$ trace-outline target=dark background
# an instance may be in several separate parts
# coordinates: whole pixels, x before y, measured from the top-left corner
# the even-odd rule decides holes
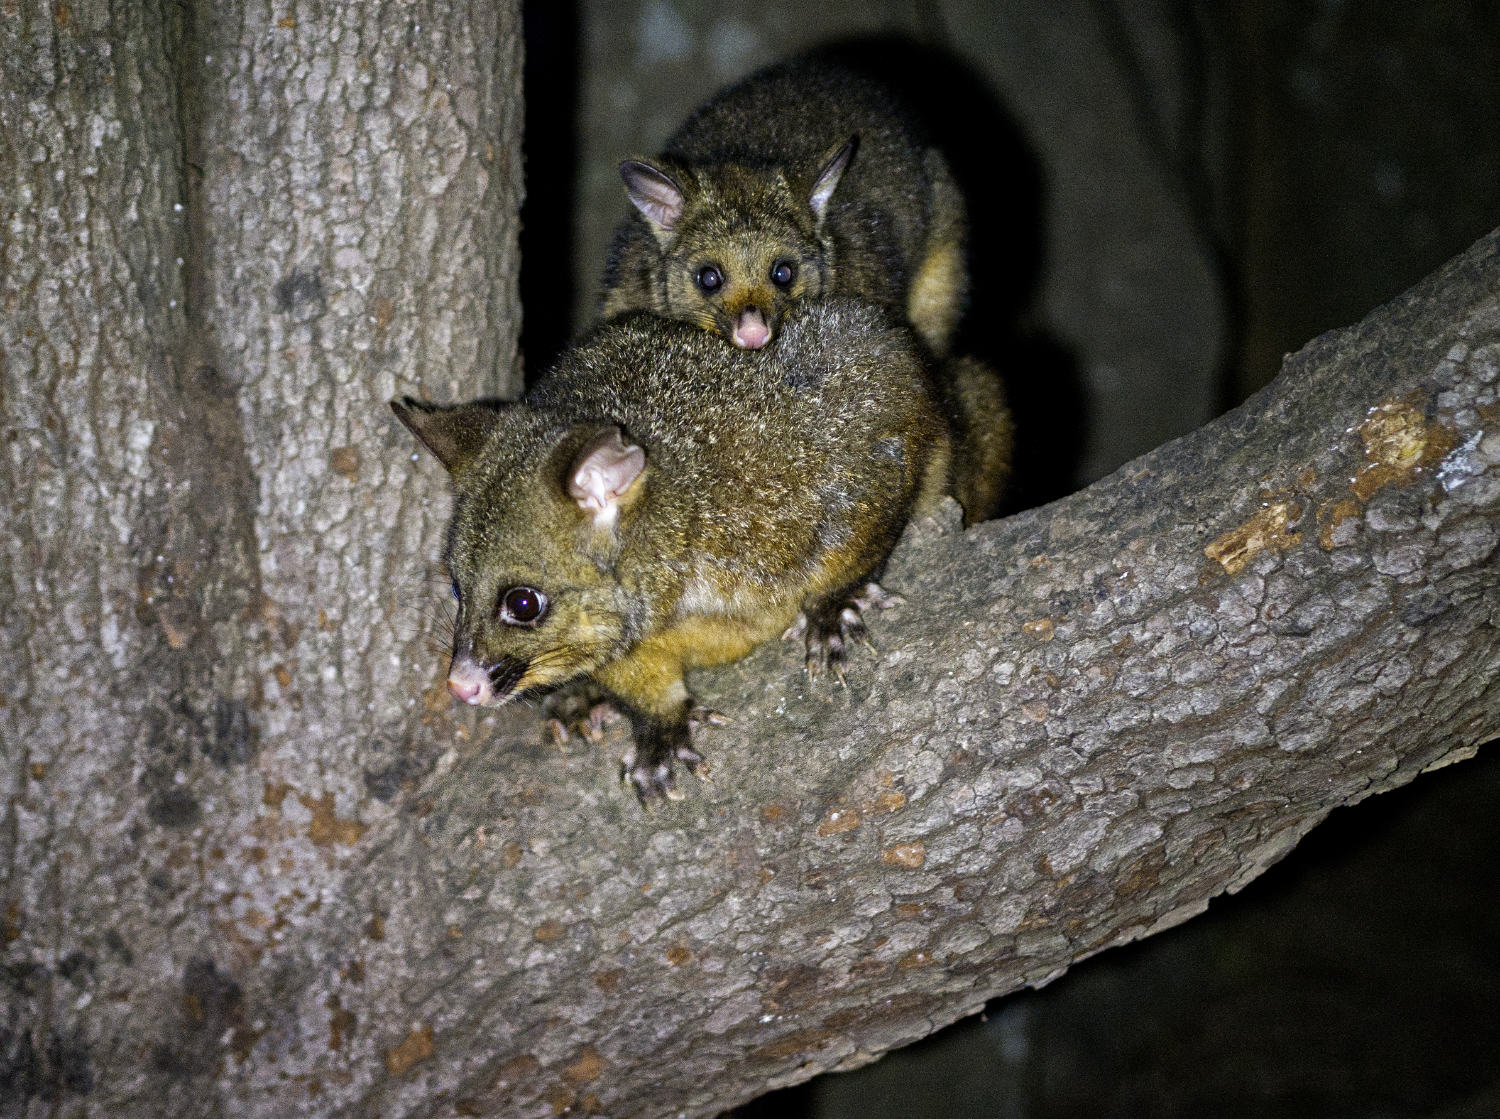
[[[1003,369],[1020,424],[1018,508],[1053,499],[1233,406],[1275,376],[1283,356],[1323,331],[1352,323],[1500,224],[1500,7],[1491,0],[1206,2],[1065,0],[822,3],[527,0],[527,189],[522,246],[523,352],[533,374],[591,320],[608,232],[625,211],[614,164],[627,155],[651,154],[695,103],[755,67],[812,45],[849,43],[919,102],[961,177],[971,207],[974,295],[962,347]],[[757,1117],[1414,1116],[1500,1116],[1500,756],[1481,757],[1333,815],[1274,870],[1181,928],[1082,963],[1046,990],[1025,992],[867,1069],[770,1095],[740,1113]]]

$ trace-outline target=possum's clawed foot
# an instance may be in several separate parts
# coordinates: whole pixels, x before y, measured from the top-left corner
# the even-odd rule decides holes
[[[846,672],[849,644],[858,643],[873,649],[862,612],[872,609],[883,610],[903,603],[901,596],[886,591],[876,583],[870,581],[843,597],[830,600],[808,611],[788,632],[789,637],[795,629],[804,637],[806,652],[806,670],[811,679],[816,680],[825,670],[837,678],[841,686],[847,687]]]
[[[718,727],[728,725],[734,721],[729,717],[718,712],[699,705],[694,705],[689,709],[687,718],[690,731],[695,731],[703,726],[711,726]]]
[[[905,604],[904,597],[896,593],[887,591],[877,583],[872,581],[867,583],[850,596],[849,601],[861,611],[872,609],[884,610]]]
[[[605,728],[623,717],[621,712],[598,690],[587,685],[566,688],[549,696],[544,702],[544,710],[549,713],[545,726],[549,737],[554,744],[561,746],[575,735],[595,744],[603,739]]]
[[[675,781],[674,762],[681,761],[691,774],[705,781],[709,780],[710,766],[705,757],[692,743],[692,731],[701,726],[722,726],[730,721],[725,715],[694,704],[688,710],[683,723],[665,723],[647,719],[636,720],[633,742],[621,758],[621,780],[633,787],[644,808],[651,809],[657,799],[680,800],[685,796]]]
[[[588,740],[594,742],[602,740],[606,727],[622,718],[621,713],[608,701],[602,700],[591,705],[578,731]]]
[[[676,785],[671,756],[658,759],[642,751],[633,743],[620,758],[622,782],[632,786],[642,806],[648,810],[654,807],[654,802],[659,799],[678,800],[683,799],[683,793]]]

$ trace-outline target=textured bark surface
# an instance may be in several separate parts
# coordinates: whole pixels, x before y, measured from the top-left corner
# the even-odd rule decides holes
[[[0,4],[0,311],[6,512],[0,722],[2,732],[0,1112],[211,1115],[233,1110],[216,1078],[233,1070],[263,1030],[284,1041],[302,1026],[260,1018],[258,964],[279,975],[274,949],[339,893],[355,845],[454,735],[424,704],[434,667],[419,602],[444,514],[439,480],[416,478],[384,401],[397,392],[480,396],[515,387],[515,242],[520,190],[519,17],[514,4],[39,3]]]
[[[507,388],[513,355],[516,27],[514,7],[299,4],[224,17],[215,5],[0,7],[0,302],[7,527],[3,579],[0,1113],[24,1115],[705,1115],[820,1070],[855,1066],[1098,950],[1179,922],[1263,870],[1328,812],[1466,754],[1500,730],[1500,234],[1355,328],[1318,339],[1246,407],[1058,504],[963,533],[952,519],[915,526],[886,579],[909,603],[873,621],[878,654],[857,658],[849,692],[808,689],[792,646],[772,647],[695,682],[700,697],[737,721],[701,735],[715,781],[647,817],[614,779],[622,731],[603,745],[545,745],[532,710],[460,715],[441,689],[439,586],[422,576],[443,524],[442,478],[383,409],[395,391],[468,397]]]
[[[351,894],[350,937],[365,910],[382,915],[385,941],[361,946],[360,957],[418,950],[422,1013],[388,1027],[386,1053],[431,1056],[359,1098],[369,1111],[443,1115],[448,1091],[463,1113],[541,1115],[567,1105],[614,1115],[709,1114],[769,1087],[864,1062],[1027,984],[1043,983],[1083,956],[1178,923],[1269,867],[1330,811],[1467,755],[1500,730],[1500,235],[1492,235],[1436,277],[1353,328],[1323,337],[1289,360],[1281,380],[1237,411],[1058,504],[962,533],[954,523],[917,525],[886,579],[909,600],[874,624],[881,655],[863,661],[849,693],[809,693],[793,647],[770,648],[696,683],[700,698],[738,721],[701,737],[715,765],[714,784],[647,818],[613,785],[610,759],[578,743],[559,752],[493,716],[418,801],[416,818],[372,857],[388,871]]]

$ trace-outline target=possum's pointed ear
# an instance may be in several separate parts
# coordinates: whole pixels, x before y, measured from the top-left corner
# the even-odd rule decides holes
[[[590,438],[580,449],[568,474],[567,492],[585,512],[591,514],[596,525],[603,526],[615,521],[621,504],[637,485],[646,465],[645,451],[639,446],[626,442],[618,426],[611,426]]]
[[[829,200],[855,153],[858,142],[858,134],[852,136],[834,151],[825,161],[816,175],[810,194],[810,207],[819,223],[823,220]]]
[[[643,161],[627,160],[619,164],[619,172],[631,201],[647,220],[659,236],[670,232],[681,217],[684,203],[684,192],[667,173]]]
[[[458,475],[477,457],[501,414],[501,405],[482,401],[451,406],[436,405],[409,397],[390,401],[392,409],[405,426],[432,452],[450,473]]]

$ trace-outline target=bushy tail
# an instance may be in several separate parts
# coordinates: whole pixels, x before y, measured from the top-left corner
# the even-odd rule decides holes
[[[974,358],[954,356],[937,365],[953,428],[952,494],[964,510],[966,527],[994,516],[998,510],[1013,465],[1014,425],[1000,378],[994,370]]]
[[[960,320],[968,304],[970,283],[966,255],[968,220],[964,198],[941,154],[935,149],[928,149],[924,156],[924,169],[931,188],[930,224],[920,260],[915,263],[907,300],[906,317],[934,355],[943,358],[947,356]]]

